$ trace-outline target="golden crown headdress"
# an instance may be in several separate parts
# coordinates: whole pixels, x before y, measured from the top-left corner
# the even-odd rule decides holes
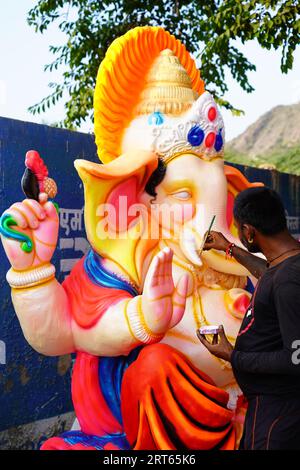
[[[132,135],[132,123],[137,120],[141,124],[144,119],[144,131],[148,132],[150,123],[151,133],[158,142],[158,133],[168,140],[167,129],[174,132],[170,122],[178,116],[186,122],[185,113],[189,113],[201,95],[206,95],[205,103],[210,95],[205,91],[203,81],[193,59],[180,41],[162,28],[158,27],[137,27],[114,41],[109,48],[99,68],[94,97],[95,119],[95,134],[99,157],[102,162],[106,163],[118,157],[129,144],[128,132]],[[217,148],[219,148],[224,126],[211,96],[211,110],[206,110],[205,104],[203,111],[208,113],[206,126],[209,131],[210,136],[204,135],[203,142],[209,154],[216,153],[213,149],[212,141],[217,142]],[[190,142],[194,138],[195,142],[200,142],[200,135],[193,137],[201,132],[196,128],[190,135]],[[166,118],[164,124],[158,131],[153,128],[161,125],[162,116]],[[130,145],[137,147],[136,135]],[[219,120],[210,126],[208,126],[216,120],[219,116]],[[187,146],[192,145],[187,139]],[[192,127],[198,126],[196,121]],[[151,150],[154,144],[152,139]]]

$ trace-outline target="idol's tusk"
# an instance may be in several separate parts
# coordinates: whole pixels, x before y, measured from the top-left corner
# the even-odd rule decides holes
[[[197,252],[198,250],[195,237],[193,233],[189,230],[185,230],[182,241],[181,247],[184,254],[189,260],[192,264],[199,266],[203,265],[201,258]]]

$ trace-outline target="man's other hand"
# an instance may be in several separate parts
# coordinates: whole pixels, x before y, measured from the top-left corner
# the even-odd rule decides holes
[[[207,348],[210,353],[219,358],[230,362],[233,349],[233,347],[226,337],[224,330],[223,325],[219,325],[218,333],[214,335],[212,343],[211,343],[206,339],[205,335],[201,334],[199,328],[197,331],[197,336],[201,343]]]

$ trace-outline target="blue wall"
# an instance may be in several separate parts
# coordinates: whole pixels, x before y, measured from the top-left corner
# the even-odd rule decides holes
[[[81,257],[87,249],[83,224],[82,212],[77,212],[79,226],[76,222],[75,213],[62,210],[64,209],[79,210],[83,209],[83,193],[81,183],[73,166],[73,161],[77,158],[84,158],[89,160],[98,161],[93,136],[4,118],[0,118],[0,214],[13,203],[23,198],[20,182],[24,169],[24,158],[27,151],[33,148],[39,152],[49,168],[49,175],[54,177],[58,185],[58,195],[56,199],[60,207],[61,222],[59,244],[53,260],[57,270],[59,280],[63,280],[76,260]],[[10,266],[3,251],[0,247],[0,427],[0,431],[19,425],[58,415],[72,409],[70,390],[70,359],[49,358],[39,355],[25,341],[11,303],[9,287],[4,277]],[[300,177],[281,174],[275,171],[261,170],[235,165],[252,181],[261,181],[267,185],[276,189],[282,196],[287,210],[291,231],[295,234],[299,234],[300,196]],[[6,347],[6,364],[1,364],[1,350],[3,355],[4,342]]]
[[[87,248],[82,213],[78,213],[82,227],[77,223],[72,213],[68,213],[62,209],[83,209],[83,194],[81,182],[72,163],[78,157],[98,161],[93,136],[15,120],[0,118],[0,214],[13,203],[24,198],[20,185],[21,178],[25,168],[24,161],[26,152],[31,149],[37,150],[48,166],[49,176],[53,176],[58,186],[57,200],[65,219],[61,222],[59,244],[53,260],[56,267],[59,280],[63,280],[75,260],[82,257]],[[61,359],[44,357],[32,350],[25,340],[12,306],[9,287],[5,278],[6,273],[10,266],[1,246],[0,251],[0,338],[2,349],[0,360],[0,432],[10,427],[54,416],[72,409],[70,390],[70,358]],[[3,360],[3,348],[4,342],[6,347],[6,364],[1,364]]]

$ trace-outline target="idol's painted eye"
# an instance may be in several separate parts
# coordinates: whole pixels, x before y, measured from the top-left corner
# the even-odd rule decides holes
[[[191,192],[187,190],[182,190],[184,191],[180,191],[172,193],[171,195],[176,198],[180,200],[187,200],[191,198],[192,196]]]

